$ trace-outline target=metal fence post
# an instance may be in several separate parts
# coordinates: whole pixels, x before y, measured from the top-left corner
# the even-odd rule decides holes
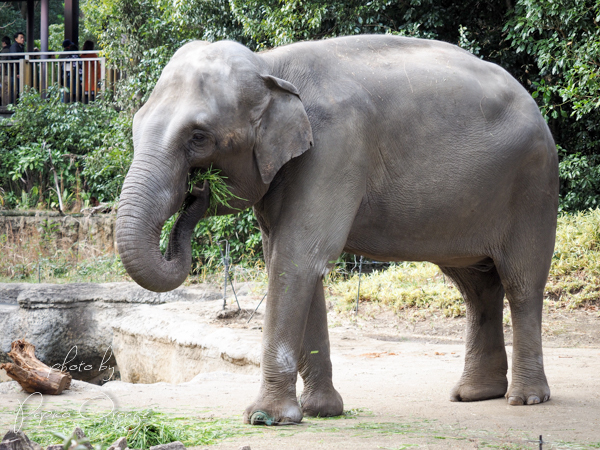
[[[360,257],[359,268],[359,274],[358,285],[356,301],[356,309],[355,313],[357,316],[358,312],[359,304],[360,291],[360,287],[362,271],[363,256]]]
[[[230,246],[229,241],[225,240],[218,242],[219,249],[223,262],[225,269],[224,287],[223,296],[223,310],[226,309],[226,297],[227,283],[229,280],[239,311],[241,309],[234,286],[229,273],[230,264],[230,260],[229,256],[230,252]],[[220,246],[221,242],[225,242],[225,254],[223,254]]]

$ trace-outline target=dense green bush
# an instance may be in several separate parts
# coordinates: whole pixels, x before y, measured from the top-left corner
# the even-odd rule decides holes
[[[225,252],[225,245],[224,240],[228,240],[230,247],[230,256],[232,264],[240,264],[247,267],[260,265],[263,257],[261,235],[252,209],[248,209],[232,215],[210,217],[199,222],[194,231],[192,239],[192,273],[198,273],[215,270],[222,263],[221,252]],[[177,217],[173,216],[163,227],[160,244],[162,253],[166,250],[169,234]]]
[[[4,121],[0,130],[0,181],[3,192],[2,203],[5,208],[26,208],[43,207],[54,208],[58,206],[58,195],[54,177],[53,166],[59,183],[58,190],[66,206],[85,206],[93,196],[99,201],[111,201],[118,197],[124,175],[129,167],[132,152],[130,120],[112,108],[108,102],[99,101],[89,105],[78,103],[62,103],[63,93],[59,87],[50,87],[45,98],[34,90],[29,90],[21,96],[17,105],[12,107],[14,113],[9,121]]]
[[[527,77],[533,97],[537,99],[541,111],[549,124],[559,148],[561,188],[560,210],[575,211],[598,207],[600,203],[600,69],[598,62],[600,55],[600,3],[593,0],[584,0],[576,2],[569,0],[521,0],[516,3],[515,8],[505,26],[506,38],[514,51],[532,62],[527,68]]]

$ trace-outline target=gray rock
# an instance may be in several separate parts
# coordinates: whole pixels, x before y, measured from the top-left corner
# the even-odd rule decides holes
[[[116,360],[111,348],[113,337],[112,326],[119,317],[134,311],[142,305],[160,305],[165,303],[198,301],[221,298],[220,291],[203,288],[181,288],[165,293],[155,293],[144,289],[133,283],[107,283],[103,284],[83,283],[56,285],[52,284],[0,283],[0,363],[11,362],[7,355],[14,340],[24,337],[35,346],[37,358],[49,366],[68,370],[74,379],[97,382],[101,384],[117,374]]]
[[[93,447],[87,438],[87,437],[84,432],[80,427],[76,427],[74,431],[74,432],[76,436],[79,441],[83,440],[87,440],[87,442],[78,442],[83,445],[90,450],[93,450]]]
[[[31,440],[21,431],[16,432],[12,431],[7,432],[0,443],[0,450],[42,450],[41,445]]]
[[[185,446],[180,442],[179,441],[175,441],[168,444],[163,444],[155,446],[150,447],[150,450],[185,450]]]
[[[251,450],[251,447],[247,445],[239,447],[239,449],[237,450]]]
[[[22,392],[22,389],[18,382],[14,381],[6,381],[8,382],[4,382],[0,383],[0,394],[9,394]]]
[[[127,449],[127,442],[126,437],[122,437],[118,439],[107,449],[110,450],[123,450]]]
[[[17,299],[21,291],[25,289],[29,285],[25,283],[0,283],[0,304],[18,304]]]
[[[63,450],[63,445],[61,444],[56,444],[54,445],[50,445],[45,449],[48,450]]]

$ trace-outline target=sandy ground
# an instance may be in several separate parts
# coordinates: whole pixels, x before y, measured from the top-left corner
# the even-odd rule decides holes
[[[463,334],[465,320],[436,317],[398,317],[386,310],[372,306],[362,308],[360,315],[329,313],[335,386],[344,398],[347,417],[339,419],[306,419],[298,426],[262,427],[253,434],[227,439],[210,448],[235,449],[247,444],[253,449],[341,449],[468,448],[539,449],[539,435],[543,436],[543,449],[560,448],[600,448],[600,317],[597,310],[544,312],[545,368],[552,392],[552,400],[542,405],[509,407],[504,399],[470,403],[453,403],[448,400],[451,388],[460,376],[464,360]],[[112,382],[102,388],[118,409],[152,407],[181,416],[234,418],[241,421],[241,413],[259,391],[259,376],[222,373],[202,374],[192,382],[179,385],[166,384],[140,385]],[[66,395],[44,398],[43,409],[73,408],[97,396],[98,387],[76,387]],[[0,430],[6,430],[14,423],[19,404],[27,397],[26,393],[0,391]],[[247,326],[240,320],[214,321],[214,326],[248,327],[260,336],[260,315]],[[510,327],[506,327],[507,344],[511,343]],[[509,360],[513,347],[507,345]],[[299,380],[298,393],[303,388]]]

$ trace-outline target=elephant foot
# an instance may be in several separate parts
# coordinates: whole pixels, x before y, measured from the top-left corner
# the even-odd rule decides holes
[[[513,405],[529,405],[541,403],[548,401],[550,398],[550,390],[546,380],[545,379],[535,384],[528,384],[516,382],[513,381],[506,394],[508,404]]]
[[[243,415],[243,421],[245,424],[258,425],[278,425],[295,424],[300,423],[303,417],[302,411],[299,406],[296,400],[270,401],[258,399],[246,409]]]
[[[315,417],[325,417],[338,416],[343,414],[343,401],[341,396],[332,386],[328,389],[305,389],[300,398],[300,404],[303,412],[306,416]]]
[[[450,400],[454,402],[468,402],[485,400],[503,397],[506,394],[508,383],[505,375],[495,380],[493,380],[488,377],[482,377],[476,382],[462,377],[452,390]]]

